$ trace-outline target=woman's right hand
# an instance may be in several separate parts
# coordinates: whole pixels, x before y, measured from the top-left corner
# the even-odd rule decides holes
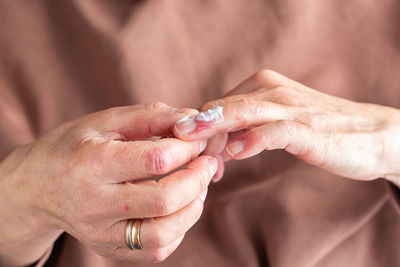
[[[125,260],[151,262],[163,261],[178,246],[187,230],[197,221],[201,214],[207,187],[217,168],[217,162],[213,157],[203,156],[193,160],[205,149],[206,141],[183,141],[173,138],[152,138],[156,136],[171,136],[174,123],[195,110],[176,110],[164,104],[153,104],[114,108],[93,114],[62,125],[31,144],[18,148],[0,164],[0,237],[0,266],[20,266],[30,264],[40,258],[62,232],[66,231],[90,247],[99,254]],[[142,250],[129,250],[125,243],[125,229],[129,218],[144,218],[141,229]],[[162,178],[157,181],[153,179],[138,180],[166,174],[187,163],[187,167]]]

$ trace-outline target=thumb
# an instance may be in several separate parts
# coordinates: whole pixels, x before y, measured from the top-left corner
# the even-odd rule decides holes
[[[155,104],[143,105],[138,105],[122,107],[112,108],[104,111],[94,120],[97,128],[102,132],[110,136],[114,139],[127,140],[141,140],[157,136],[164,137],[173,135],[173,127],[176,122],[187,116],[198,114],[198,111],[194,109],[176,109],[165,104],[161,103],[153,103]]]

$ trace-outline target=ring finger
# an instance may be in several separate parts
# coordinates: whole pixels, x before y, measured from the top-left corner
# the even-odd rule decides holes
[[[103,254],[106,256],[108,256],[122,260],[126,260],[135,262],[150,263],[157,263],[161,262],[167,258],[171,253],[173,253],[183,240],[184,236],[178,237],[178,239],[164,247],[155,249],[130,250],[126,247],[118,247]]]
[[[146,250],[151,249],[163,248],[177,240],[189,230],[200,217],[203,209],[203,200],[199,197],[180,210],[167,216],[151,218],[147,218],[143,220],[140,229],[140,240],[142,248]],[[120,247],[127,247],[125,236],[125,232],[127,225],[127,221],[123,220],[113,225],[110,230],[110,235],[113,243]]]

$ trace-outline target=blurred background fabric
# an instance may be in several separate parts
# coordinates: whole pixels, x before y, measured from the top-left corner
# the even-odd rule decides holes
[[[206,102],[220,97],[253,73],[266,68],[275,70],[322,92],[357,101],[370,102],[400,108],[400,2],[396,0],[351,0],[345,1],[229,0],[126,0],[110,1],[94,0],[0,1],[0,156],[1,160],[17,146],[31,142],[63,122],[109,107],[160,101],[176,107],[197,107]],[[227,163],[226,175],[221,182],[211,186],[202,218],[187,234],[182,244],[161,266],[269,266],[273,267],[400,266],[400,213],[388,187],[383,181],[359,182],[341,178],[303,163],[282,151],[268,151],[251,159]],[[71,236],[66,236],[61,247],[57,246],[59,257],[55,266],[143,266],[138,264],[111,260],[95,254]]]

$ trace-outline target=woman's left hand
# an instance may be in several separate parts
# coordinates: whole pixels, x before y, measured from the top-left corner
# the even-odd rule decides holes
[[[185,140],[193,140],[213,137],[217,142],[208,142],[215,145],[209,149],[222,154],[225,158],[242,159],[253,156],[264,150],[283,149],[308,163],[318,166],[338,175],[359,180],[370,180],[381,177],[385,177],[399,185],[400,175],[400,110],[388,107],[372,104],[354,102],[325,94],[314,90],[272,71],[264,70],[250,77],[224,97],[206,104],[201,108],[203,112],[198,115],[181,120],[175,125],[174,134],[179,138]]]

